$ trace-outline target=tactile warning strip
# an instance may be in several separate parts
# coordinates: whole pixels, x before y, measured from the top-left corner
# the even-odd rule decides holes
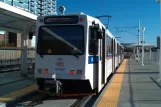
[[[101,97],[99,103],[98,101],[97,107],[117,107],[117,105],[120,93],[122,83],[123,79],[124,73],[120,73],[122,74],[115,74],[113,78],[112,79],[112,80],[109,84],[109,85],[106,89],[104,93]],[[118,68],[117,72],[124,72],[126,67],[127,60],[125,59],[122,63],[120,67]]]

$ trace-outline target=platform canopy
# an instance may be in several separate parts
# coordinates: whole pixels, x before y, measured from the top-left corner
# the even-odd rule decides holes
[[[17,8],[9,5],[2,2],[0,2],[0,30],[4,30],[6,31],[18,33],[16,32],[22,32],[24,29],[24,24],[26,27],[27,25],[29,29],[31,27],[29,26],[36,25],[36,22],[37,16],[32,14],[28,12]]]
[[[142,45],[141,43],[138,47],[138,44],[132,44],[128,46],[127,47],[127,48],[131,48],[142,47]],[[148,44],[144,44],[144,48],[151,48],[155,47],[155,46]]]

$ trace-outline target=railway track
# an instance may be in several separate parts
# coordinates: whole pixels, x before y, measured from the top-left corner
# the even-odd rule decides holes
[[[88,98],[89,100],[89,96],[73,97],[59,97],[55,96],[53,97],[43,93],[38,93],[33,96],[31,96],[24,100],[20,102],[13,107],[39,107],[37,106],[46,107],[50,107],[48,106],[57,107],[79,107],[84,103],[85,103]]]
[[[79,98],[69,107],[79,107],[83,105],[83,103],[87,101],[91,96],[87,96]]]

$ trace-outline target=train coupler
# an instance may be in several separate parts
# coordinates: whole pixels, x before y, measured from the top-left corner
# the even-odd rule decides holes
[[[48,95],[53,96],[59,95],[60,97],[62,94],[62,85],[60,81],[56,80],[55,80],[51,83],[53,84],[45,84],[45,91]]]

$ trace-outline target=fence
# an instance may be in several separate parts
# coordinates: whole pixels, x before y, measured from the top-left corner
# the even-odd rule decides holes
[[[8,72],[10,71],[21,70],[21,57],[20,59],[21,55],[21,50],[13,50],[9,49],[3,50],[0,49],[0,73]],[[27,53],[28,60],[27,61],[28,66],[33,65],[34,65],[35,61],[35,51],[31,50],[28,50]]]

